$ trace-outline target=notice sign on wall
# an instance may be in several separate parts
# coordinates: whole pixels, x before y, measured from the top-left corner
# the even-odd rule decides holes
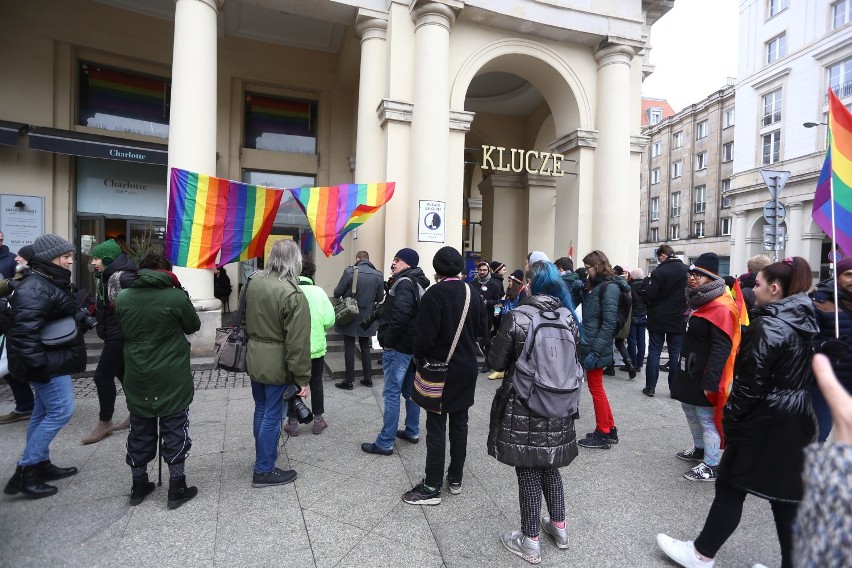
[[[445,215],[446,203],[442,201],[432,201],[420,200],[419,205],[418,242],[437,242],[441,243],[445,242]]]
[[[42,197],[6,194],[1,194],[0,199],[0,229],[4,234],[5,244],[11,251],[16,253],[22,246],[32,244],[36,237],[44,234],[44,202]]]

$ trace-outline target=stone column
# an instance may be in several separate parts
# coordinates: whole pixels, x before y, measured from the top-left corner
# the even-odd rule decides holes
[[[747,252],[747,211],[735,211],[733,214],[733,226],[732,230],[733,240],[731,263],[730,270],[732,274],[737,275],[746,272],[746,263],[748,259]]]
[[[411,204],[409,215],[418,220],[419,200],[431,200],[448,202],[449,113],[449,32],[455,21],[455,11],[442,3],[418,0],[412,3],[411,15],[415,25],[415,54],[414,101],[411,136]],[[445,241],[440,243],[418,242],[418,223],[414,222],[406,238],[406,245],[419,251],[421,266],[430,267],[435,252],[446,244],[461,245]]]
[[[519,223],[519,213],[525,209],[525,200],[524,189],[526,184],[520,175],[511,173],[493,173],[484,178],[478,186],[482,199],[482,245],[480,249],[484,259],[491,260],[496,258],[510,267],[510,271],[522,266],[528,252],[526,248],[526,228],[524,223]]]
[[[787,231],[787,238],[785,248],[785,256],[803,256],[807,258],[806,254],[802,254],[803,249],[802,246],[804,237],[803,232],[803,204],[800,202],[787,205],[787,217],[786,221]]]
[[[383,133],[377,110],[383,99],[387,80],[387,46],[386,37],[388,24],[387,20],[370,17],[360,18],[356,26],[356,31],[361,40],[361,58],[360,67],[356,149],[354,183],[376,183],[385,181],[384,176]],[[357,229],[357,239],[353,241],[353,247],[359,250],[366,250],[374,262],[381,262],[384,257],[384,230],[386,207],[383,207],[366,223]],[[356,251],[349,251],[354,263],[354,255]]]
[[[625,44],[601,44],[594,56],[598,62],[596,112],[596,124],[598,128],[597,147],[595,151],[594,190],[592,213],[592,240],[590,249],[601,249],[615,263],[622,259],[635,258],[638,247],[638,232],[622,232],[618,227],[633,227],[636,208],[624,205],[629,204],[638,199],[634,184],[630,179],[630,126],[634,119],[630,115],[630,64],[635,53],[634,48]]]
[[[176,167],[210,175],[216,175],[217,77],[217,15],[225,0],[175,0],[175,14],[169,142],[169,167]],[[175,272],[188,293],[202,321],[202,329],[191,339],[193,356],[212,353],[215,328],[221,325],[220,302],[213,297],[213,279],[211,270],[175,268]]]
[[[552,260],[567,254],[560,250],[555,252],[555,206],[557,178],[549,176],[525,173],[524,178],[524,183],[527,195],[526,206],[526,219],[527,223],[526,238],[527,242],[526,251],[536,250],[544,252]]]

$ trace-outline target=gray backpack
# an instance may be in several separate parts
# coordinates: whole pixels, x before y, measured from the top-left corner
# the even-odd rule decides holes
[[[584,372],[577,353],[578,329],[568,309],[563,306],[556,310],[543,310],[523,304],[514,310],[524,312],[531,319],[525,343],[516,362],[513,383],[518,397],[535,414],[550,418],[567,418],[577,411]]]

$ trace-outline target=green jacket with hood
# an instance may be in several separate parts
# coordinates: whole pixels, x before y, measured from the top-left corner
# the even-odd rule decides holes
[[[311,359],[316,359],[324,356],[327,351],[326,330],[333,326],[335,322],[334,308],[326,292],[309,278],[304,276],[299,276],[300,288],[306,297],[309,305],[311,325],[311,338],[310,342],[311,354]]]

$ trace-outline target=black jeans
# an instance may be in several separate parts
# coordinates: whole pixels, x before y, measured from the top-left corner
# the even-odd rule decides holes
[[[355,336],[344,335],[344,351],[345,373],[345,381],[350,383],[354,382],[355,370]],[[370,358],[371,352],[371,337],[357,337],[360,349],[363,374],[363,379],[367,380],[371,380],[371,362]]]
[[[127,452],[126,463],[132,467],[143,467],[156,457],[159,425],[159,438],[162,457],[167,464],[176,464],[184,462],[192,446],[192,442],[188,434],[189,420],[189,409],[187,408],[168,416],[147,418],[130,414],[130,430],[128,434],[126,445]]]
[[[426,428],[426,485],[433,487],[441,487],[443,483],[447,436],[447,418],[449,417],[450,464],[447,472],[448,481],[461,483],[463,476],[463,469],[466,458],[466,449],[468,430],[468,408],[454,412],[437,414],[427,411]]]
[[[117,392],[115,381],[116,376],[123,384],[124,372],[123,340],[106,340],[94,375],[94,381],[96,388],[100,407],[99,416],[99,421],[110,421],[113,417]]]
[[[19,380],[8,374],[3,377],[8,384],[12,392],[15,403],[15,412],[24,413],[32,412],[34,408],[34,393],[28,382]]]
[[[311,410],[314,415],[320,415],[324,414],[324,394],[323,385],[324,363],[324,356],[311,359],[311,376],[309,384],[311,406]],[[288,417],[295,420],[296,416],[294,412],[291,412],[288,407]]]
[[[747,493],[730,485],[721,477],[716,480],[715,497],[707,517],[704,527],[694,543],[696,550],[701,554],[707,557],[713,558],[721,547],[737,528],[741,518],[744,501]],[[798,503],[786,503],[774,501],[770,501],[781,549],[782,559],[782,568],[792,568],[792,529],[797,513]]]

